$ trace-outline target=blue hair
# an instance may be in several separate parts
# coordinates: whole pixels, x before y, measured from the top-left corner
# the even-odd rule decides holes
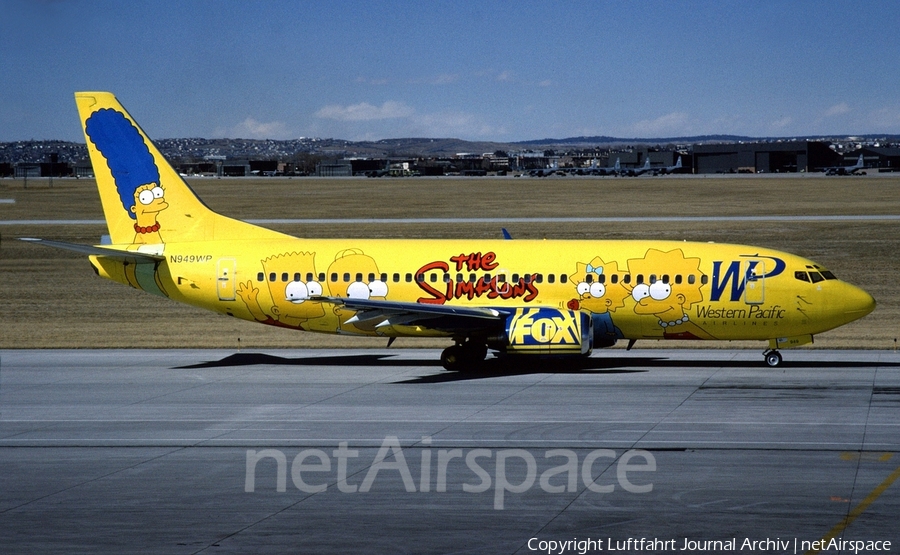
[[[158,169],[146,143],[136,127],[122,113],[110,108],[104,108],[93,113],[87,120],[85,126],[86,134],[103,155],[111,172],[124,208],[133,220],[137,216],[130,210],[134,203],[134,192],[139,186],[151,183],[159,184],[160,178]]]

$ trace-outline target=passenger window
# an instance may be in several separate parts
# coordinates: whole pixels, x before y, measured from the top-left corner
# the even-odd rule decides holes
[[[456,281],[458,282],[462,282],[464,278],[463,274],[459,273],[456,276]]]
[[[275,282],[277,281],[277,277],[276,273],[272,272],[269,275],[269,281],[271,282]]]
[[[668,275],[663,275],[662,279],[663,283],[669,284],[670,283],[670,276]]]
[[[451,280],[450,274],[445,273],[444,275],[443,273],[443,280],[445,283],[449,283]]]
[[[375,281],[375,274],[373,273],[369,273],[368,276],[368,282],[370,283],[373,281]],[[362,281],[361,279],[357,279],[357,281]]]
[[[537,284],[543,283],[543,275],[539,273],[537,274],[536,274],[534,279],[535,283],[539,283]]]
[[[392,276],[392,280],[395,284],[396,283],[400,282],[400,274],[398,273],[394,273]]]
[[[363,274],[361,273],[357,273],[355,277],[355,282],[362,282],[363,280]]]
[[[701,283],[702,285],[706,285],[708,283],[709,279],[707,275],[701,275]]]
[[[320,272],[319,275],[318,281],[323,282],[327,281],[326,280],[326,275],[324,272]]]
[[[287,282],[288,280],[288,274],[287,272],[283,272],[281,275],[281,281],[283,282]]]
[[[299,273],[294,273],[293,280],[294,282],[298,282],[301,281],[301,274]]]
[[[257,281],[261,282],[265,280],[264,279],[265,277],[263,272],[259,272],[257,275]]]
[[[612,284],[614,284],[618,283],[618,275],[616,274],[612,274],[610,279]]]
[[[512,274],[511,280],[514,284],[515,283],[519,282],[519,274]]]
[[[807,273],[803,271],[795,271],[795,279],[806,282],[807,282],[811,281]]]
[[[405,280],[407,283],[411,283],[413,280],[412,274],[408,273],[405,276]]]
[[[563,284],[567,283],[568,278],[567,277],[565,274],[561,274],[559,280],[561,284]]]
[[[811,279],[812,283],[817,283],[824,280],[824,279],[820,273],[811,271],[810,273],[809,271],[809,276]]]
[[[606,275],[604,274],[600,274],[598,277],[598,282],[602,284],[605,284],[606,282]]]
[[[477,281],[477,276],[475,273],[471,273],[469,277],[469,282],[474,283]]]
[[[338,280],[338,274],[336,273],[332,273],[330,277],[331,277],[330,281],[335,282],[339,281]]]
[[[675,284],[681,284],[682,282],[682,277],[680,274],[675,276]]]
[[[587,274],[585,277],[585,282],[589,284],[592,283],[593,283],[593,274]]]
[[[528,284],[531,283],[532,279],[532,275],[528,274],[527,274],[523,276],[524,283]]]
[[[631,278],[630,274],[626,274],[623,276],[622,283],[623,283],[627,285],[631,283]]]
[[[350,281],[350,273],[344,273],[343,276],[343,280],[345,283],[349,283]]]
[[[415,275],[416,282],[421,283],[425,282],[425,275],[420,273]]]
[[[431,282],[433,283],[437,281],[437,274],[435,273],[431,273],[429,277]]]
[[[636,278],[636,284],[638,284],[639,285],[644,283],[644,277],[642,274],[638,274]]]
[[[692,274],[688,276],[688,278],[687,282],[692,285],[695,284],[696,280],[696,277]]]
[[[649,277],[649,283],[652,284],[656,282],[657,281],[657,277],[655,274],[651,274]]]
[[[548,283],[552,284],[555,283],[555,274],[549,274],[548,277]]]
[[[506,281],[506,275],[504,274],[499,274],[497,277],[498,284],[499,283],[505,283]]]

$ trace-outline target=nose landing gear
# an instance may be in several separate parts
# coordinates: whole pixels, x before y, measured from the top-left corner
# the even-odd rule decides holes
[[[773,349],[769,349],[763,353],[764,358],[766,363],[769,367],[776,367],[781,364],[782,360],[782,355],[777,350]]]

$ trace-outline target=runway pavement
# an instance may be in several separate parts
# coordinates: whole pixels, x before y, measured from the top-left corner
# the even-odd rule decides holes
[[[0,351],[0,551],[7,553],[635,553],[687,551],[727,553],[752,551],[767,553],[848,553],[900,548],[900,352],[787,350],[783,367],[768,369],[757,350],[604,350],[577,364],[492,362],[483,373],[444,372],[436,350],[304,350],[249,352],[198,350],[136,350]]]

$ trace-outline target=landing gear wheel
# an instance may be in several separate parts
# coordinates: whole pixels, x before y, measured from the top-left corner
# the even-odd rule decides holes
[[[487,354],[487,345],[477,341],[469,340],[463,343],[459,343],[444,350],[441,355],[441,363],[446,370],[455,371],[464,371],[476,369],[481,365]]]
[[[776,367],[781,364],[782,360],[782,355],[776,350],[769,350],[764,352],[764,356],[766,364],[770,367]]]
[[[454,371],[459,370],[464,362],[465,356],[463,348],[459,345],[455,345],[444,349],[441,354],[441,365],[447,370]]]

